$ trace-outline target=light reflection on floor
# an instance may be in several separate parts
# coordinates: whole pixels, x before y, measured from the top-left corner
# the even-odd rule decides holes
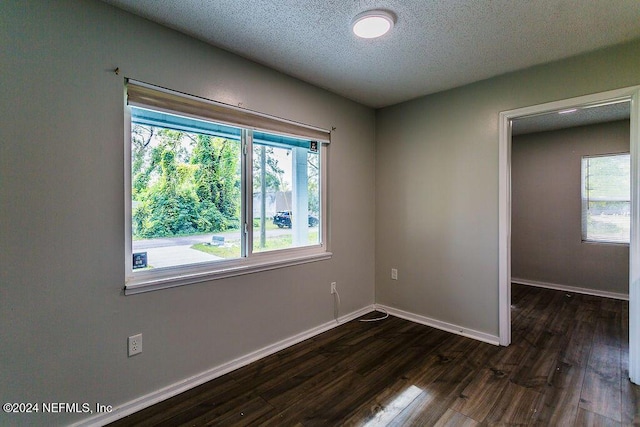
[[[418,387],[411,385],[380,411],[368,422],[364,425],[365,427],[384,426],[389,423],[415,400],[419,395],[423,393],[423,390]]]

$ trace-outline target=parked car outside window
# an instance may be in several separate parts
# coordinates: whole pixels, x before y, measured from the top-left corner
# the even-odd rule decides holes
[[[292,224],[291,221],[291,211],[287,210],[285,211],[279,211],[274,215],[273,220],[273,224],[278,226],[280,228],[291,228]],[[318,218],[312,215],[308,215],[308,226],[313,227],[317,226],[319,222]]]

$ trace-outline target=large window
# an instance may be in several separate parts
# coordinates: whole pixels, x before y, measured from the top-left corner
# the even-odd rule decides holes
[[[591,156],[582,157],[582,237],[584,241],[619,243],[630,243],[630,154],[615,154],[613,155]]]
[[[327,132],[141,84],[130,82],[127,87],[128,101],[127,113],[130,118],[130,137],[127,142],[127,272],[127,292],[133,292],[177,285],[323,259],[329,256],[326,246],[325,150],[330,138]]]

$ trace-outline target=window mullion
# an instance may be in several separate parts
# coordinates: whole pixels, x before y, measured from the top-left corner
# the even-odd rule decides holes
[[[243,159],[242,170],[243,205],[242,208],[242,233],[243,237],[242,242],[242,256],[251,257],[253,250],[253,172],[253,131],[249,129],[243,129],[242,134]]]

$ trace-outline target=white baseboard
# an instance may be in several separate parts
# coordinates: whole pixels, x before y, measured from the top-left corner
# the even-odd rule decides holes
[[[379,304],[375,304],[376,309],[378,308],[383,309],[391,315],[417,323],[432,327],[459,335],[474,339],[494,345],[499,345],[499,336],[489,334],[464,327],[445,322],[420,315],[394,308]]]
[[[629,295],[627,294],[596,290],[587,288],[583,288],[538,281],[516,278],[512,278],[511,283],[544,288],[563,291],[584,294],[595,296],[610,298],[629,301]]]
[[[375,306],[371,305],[338,318],[338,323],[334,320],[308,330],[250,353],[201,373],[163,388],[156,391],[113,408],[112,412],[97,415],[70,425],[73,427],[96,426],[102,426],[136,412],[214,379],[286,348],[334,328],[340,324],[347,322],[375,310]]]

